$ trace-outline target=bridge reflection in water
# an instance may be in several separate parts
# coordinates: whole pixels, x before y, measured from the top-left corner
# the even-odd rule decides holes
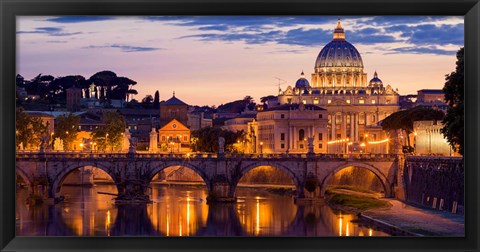
[[[385,233],[360,226],[354,222],[354,215],[336,213],[326,205],[303,206],[294,204],[291,195],[279,195],[252,188],[238,188],[237,195],[239,201],[235,204],[206,204],[207,189],[205,187],[152,185],[152,204],[142,205],[114,205],[113,196],[97,194],[98,191],[116,193],[116,188],[112,185],[98,185],[91,188],[63,186],[66,202],[55,205],[46,205],[39,207],[25,207],[26,190],[20,190],[17,194],[17,225],[16,230],[18,236],[370,236],[385,236]]]

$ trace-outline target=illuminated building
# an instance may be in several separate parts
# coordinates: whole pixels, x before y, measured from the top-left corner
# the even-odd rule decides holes
[[[279,106],[286,104],[309,104],[319,106],[328,111],[328,141],[349,141],[357,145],[369,141],[380,141],[388,138],[378,123],[391,114],[399,110],[399,94],[389,85],[384,86],[376,71],[373,78],[368,82],[361,56],[357,49],[345,39],[345,33],[339,20],[333,34],[333,40],[323,47],[316,59],[314,71],[311,75],[311,84],[305,77],[303,72],[294,87],[288,86],[285,91],[279,90],[278,100]],[[346,147],[342,146],[338,148],[333,152],[346,152]]]
[[[307,105],[303,104],[286,104],[261,111],[257,113],[256,131],[257,141],[255,141],[257,153],[308,153],[308,138],[313,137],[313,151],[316,153],[325,153],[327,150],[327,110],[314,105]]]

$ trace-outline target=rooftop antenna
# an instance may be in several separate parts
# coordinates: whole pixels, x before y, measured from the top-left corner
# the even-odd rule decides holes
[[[286,81],[278,77],[273,77],[278,80],[278,84],[277,84],[279,89],[279,93],[281,90],[281,84],[286,83]]]

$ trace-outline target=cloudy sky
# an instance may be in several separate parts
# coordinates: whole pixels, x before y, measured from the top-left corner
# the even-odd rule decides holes
[[[139,82],[133,87],[140,93],[134,98],[138,100],[159,90],[161,100],[170,98],[174,90],[177,97],[192,105],[218,105],[250,95],[258,102],[260,97],[277,94],[279,82],[281,89],[294,84],[303,69],[309,80],[317,56],[324,45],[331,41],[336,22],[340,18],[348,41],[358,49],[362,57],[368,79],[372,78],[375,69],[385,85],[389,84],[401,94],[412,94],[421,88],[442,89],[446,75],[455,69],[455,53],[464,43],[464,32],[463,17],[385,16],[356,17],[350,16],[200,16],[111,17],[101,16],[67,16],[63,17],[17,17],[17,73],[29,80],[40,73],[56,76],[81,75],[87,78],[99,71],[109,70]]]

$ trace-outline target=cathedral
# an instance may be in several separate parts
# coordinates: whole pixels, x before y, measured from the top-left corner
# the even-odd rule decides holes
[[[347,41],[345,32],[339,19],[333,33],[333,39],[322,48],[316,59],[310,83],[305,77],[303,70],[294,87],[289,86],[284,90],[279,90],[278,101],[274,106],[270,106],[269,110],[275,110],[275,106],[281,106],[287,104],[301,104],[319,106],[327,111],[327,136],[328,144],[326,152],[331,153],[345,153],[351,151],[379,153],[388,153],[388,139],[379,122],[391,114],[399,110],[399,94],[389,85],[384,85],[376,71],[369,82],[365,73],[361,55],[354,45]],[[299,139],[298,134],[306,132],[304,128],[292,125],[286,132],[290,135],[288,139]],[[262,120],[258,120],[259,128],[258,135],[263,135],[261,129]],[[283,151],[280,149],[272,148],[272,152]],[[311,138],[315,139],[315,135],[312,134]],[[261,111],[257,119],[261,118]],[[290,144],[295,147],[295,142]]]

